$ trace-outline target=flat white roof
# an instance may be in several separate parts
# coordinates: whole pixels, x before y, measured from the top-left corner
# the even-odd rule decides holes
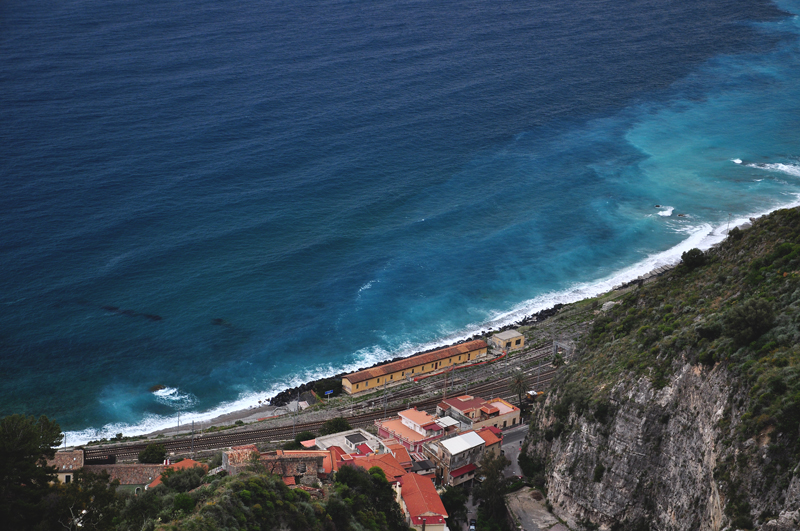
[[[496,337],[502,340],[506,340],[511,339],[518,337],[522,335],[521,333],[515,330],[508,330],[494,335],[494,337]]]
[[[449,427],[459,425],[459,421],[456,420],[449,416],[445,416],[440,418],[436,419],[436,423],[443,427]]]
[[[484,439],[474,432],[469,432],[440,442],[440,444],[446,448],[452,456],[465,451],[485,444]]]

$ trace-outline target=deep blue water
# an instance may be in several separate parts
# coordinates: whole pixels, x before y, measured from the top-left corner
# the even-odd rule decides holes
[[[48,414],[71,432],[70,443],[115,433],[135,434],[181,417],[198,419],[253,404],[289,385],[460,338],[554,304],[592,295],[679,257],[682,250],[717,242],[728,223],[798,201],[800,187],[800,4],[799,0],[498,2],[408,1],[193,1],[177,4],[141,0],[9,1],[0,4],[0,374],[0,413]],[[169,386],[157,396],[148,390],[155,383]]]

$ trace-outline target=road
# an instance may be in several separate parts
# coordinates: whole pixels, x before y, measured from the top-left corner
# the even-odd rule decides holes
[[[504,453],[505,457],[509,459],[511,463],[504,471],[505,478],[514,475],[522,475],[518,462],[518,458],[520,451],[520,446],[528,431],[529,424],[522,424],[514,428],[509,429],[503,432],[503,441],[501,447]]]

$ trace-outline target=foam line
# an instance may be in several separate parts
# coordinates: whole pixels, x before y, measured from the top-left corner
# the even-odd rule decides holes
[[[205,412],[186,411],[181,413],[181,424],[206,422],[219,416],[257,406],[259,400],[265,401],[287,388],[294,387],[306,382],[332,376],[341,372],[349,372],[395,357],[408,355],[466,339],[487,328],[499,328],[520,320],[527,316],[558,304],[568,304],[611,291],[615,286],[629,282],[656,269],[677,264],[683,252],[693,248],[708,249],[725,239],[728,226],[734,227],[748,223],[750,218],[760,217],[774,210],[800,206],[800,194],[795,194],[791,201],[768,210],[744,215],[716,226],[704,223],[689,229],[689,234],[683,241],[669,249],[652,255],[607,277],[598,280],[576,283],[565,290],[546,293],[519,304],[510,310],[495,313],[489,320],[469,325],[459,332],[425,343],[403,343],[391,351],[378,346],[362,349],[354,353],[356,361],[348,364],[320,366],[308,372],[297,373],[263,391],[243,393],[237,400],[223,403]],[[102,438],[111,438],[117,433],[123,433],[127,436],[143,435],[176,426],[176,418],[148,414],[140,423],[133,425],[121,423],[108,424],[99,429],[89,428],[84,430],[67,432],[67,444],[72,445],[84,444],[91,440]],[[182,394],[176,389],[168,387],[154,393],[166,400],[179,401],[191,396]]]

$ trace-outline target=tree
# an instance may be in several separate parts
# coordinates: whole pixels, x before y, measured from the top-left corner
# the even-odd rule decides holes
[[[706,257],[702,250],[694,248],[684,252],[681,257],[682,262],[686,268],[690,271],[695,269],[705,264]]]
[[[54,458],[56,449],[62,439],[61,429],[58,424],[44,416],[37,418],[14,414],[0,420],[0,521],[6,529],[26,529],[42,519],[43,502],[46,496],[54,490],[50,484],[56,480],[56,467],[47,466],[46,461]]]
[[[495,519],[499,520],[505,518],[504,479],[503,471],[511,462],[503,455],[496,455],[492,453],[485,453],[480,462],[480,470],[485,479],[474,491],[473,498],[481,501],[481,511],[484,517],[488,519]]]
[[[328,435],[352,429],[350,425],[346,419],[342,417],[338,417],[331,419],[327,420],[323,425],[320,431],[321,435]]]
[[[735,306],[725,314],[725,333],[730,337],[740,346],[746,345],[758,338],[773,327],[775,319],[774,312],[770,303],[763,299],[749,299],[742,304]]]
[[[462,523],[466,523],[467,519],[467,511],[466,504],[468,496],[464,489],[459,486],[447,486],[444,491],[440,496],[442,502],[446,511],[449,516],[448,521],[448,527],[453,529],[460,528]]]
[[[518,395],[520,407],[522,407],[523,403],[522,398],[524,394],[528,391],[529,387],[526,376],[520,369],[512,373],[510,383],[510,388],[512,392]]]
[[[63,529],[71,530],[83,529],[100,531],[113,528],[114,520],[119,513],[119,501],[116,490],[119,485],[119,480],[110,481],[110,476],[106,471],[96,474],[79,469],[74,475],[74,481],[68,484],[59,486],[59,507],[58,522]]]
[[[152,443],[139,453],[138,460],[141,463],[158,464],[163,462],[166,456],[166,450],[163,444]]]

